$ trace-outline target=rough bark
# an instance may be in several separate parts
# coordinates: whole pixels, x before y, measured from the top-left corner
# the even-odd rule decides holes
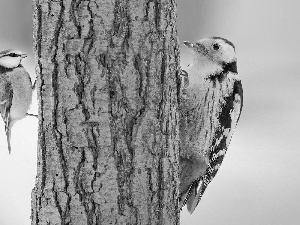
[[[36,72],[38,76],[39,121],[38,166],[36,185],[32,193],[32,224],[79,224],[179,224],[179,215],[177,203],[178,193],[178,115],[177,111],[178,99],[177,73],[179,57],[177,36],[175,23],[176,17],[176,0],[157,0],[153,1],[137,0],[102,0],[89,1],[71,0],[49,1],[43,0],[33,0],[34,44],[36,59]]]

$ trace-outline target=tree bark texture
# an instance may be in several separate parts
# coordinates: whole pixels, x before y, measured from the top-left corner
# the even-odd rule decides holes
[[[178,75],[179,51],[176,27],[176,0],[157,0],[153,1],[139,0],[96,0],[92,1],[68,0],[53,1],[33,0],[34,44],[36,59],[36,72],[38,76],[39,121],[38,166],[36,185],[32,193],[32,224],[70,224],[74,225],[97,224],[179,224],[179,215],[177,203],[179,182],[178,175],[179,144],[178,123]]]

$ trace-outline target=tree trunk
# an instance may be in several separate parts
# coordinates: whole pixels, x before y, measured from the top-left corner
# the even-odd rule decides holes
[[[34,42],[38,80],[39,120],[38,167],[36,185],[32,193],[32,224],[64,224],[81,225],[90,224],[179,224],[179,212],[177,204],[179,180],[178,175],[179,144],[178,127],[178,74],[179,52],[176,27],[176,0],[157,0],[153,1],[137,0],[112,1],[102,0],[89,1],[69,0],[52,1],[40,0],[33,0],[34,19]]]

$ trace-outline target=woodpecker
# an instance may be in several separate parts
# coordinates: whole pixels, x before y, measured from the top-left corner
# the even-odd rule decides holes
[[[242,110],[243,100],[243,91],[240,77],[237,71],[237,61],[235,47],[230,41],[220,37],[203,38],[194,44],[185,40],[184,44],[191,50],[193,57],[193,62],[181,74],[184,80],[181,85],[182,93],[180,104],[180,120],[179,124],[180,148],[180,188],[179,207],[182,208],[186,203],[188,211],[192,214],[202,197],[208,185],[215,176],[221,165],[229,145],[231,137],[239,119]]]
[[[9,154],[11,151],[11,143],[10,145],[11,131],[12,127],[16,121],[26,117],[27,113],[32,101],[32,86],[31,79],[29,74],[21,64],[22,61],[27,55],[15,50],[9,49],[0,52],[0,112],[3,120],[5,124],[5,128],[7,139],[8,148]]]

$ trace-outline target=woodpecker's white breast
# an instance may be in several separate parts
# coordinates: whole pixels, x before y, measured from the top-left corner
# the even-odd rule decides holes
[[[212,61],[205,56],[198,54],[194,54],[194,58],[192,63],[185,69],[188,74],[189,81],[190,87],[196,87],[202,89],[207,87],[208,83],[207,81],[206,83],[206,77],[207,79],[209,75],[216,74],[220,73],[222,70],[222,66]]]
[[[10,118],[13,120],[17,120],[26,117],[26,114],[31,104],[32,98],[32,92],[31,88],[32,86],[28,72],[22,67],[18,67],[7,73],[8,80],[10,81],[13,89],[13,98],[12,105],[10,111]]]

